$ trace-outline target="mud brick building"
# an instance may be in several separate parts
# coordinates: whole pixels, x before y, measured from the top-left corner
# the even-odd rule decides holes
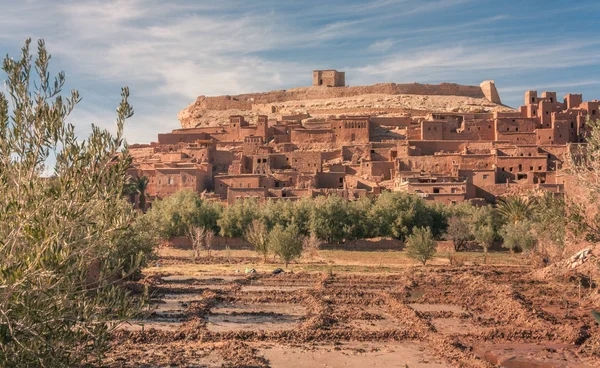
[[[581,94],[568,94],[559,102],[555,92],[526,91],[523,105],[518,110],[468,113],[430,111],[426,113],[403,112],[395,114],[345,114],[343,108],[338,115],[315,119],[308,113],[284,116],[275,120],[266,115],[253,116],[233,115],[216,126],[181,129],[159,135],[156,143],[129,146],[135,162],[129,173],[133,176],[147,176],[150,180],[147,192],[150,199],[161,198],[183,189],[192,189],[229,203],[249,197],[265,200],[289,200],[335,194],[351,199],[376,195],[386,190],[414,193],[427,200],[454,203],[462,201],[494,202],[498,196],[529,191],[563,193],[565,156],[570,145],[583,142],[588,132],[586,118],[596,119],[600,112],[600,101],[584,102]],[[345,76],[340,71],[313,71],[313,84],[319,86],[344,86]],[[492,80],[481,84],[483,96],[500,101]]]

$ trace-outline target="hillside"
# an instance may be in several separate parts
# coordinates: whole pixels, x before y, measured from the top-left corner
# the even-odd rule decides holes
[[[183,128],[191,128],[201,126],[212,126],[223,122],[231,115],[243,115],[250,117],[257,115],[267,115],[271,118],[281,118],[288,115],[307,114],[312,117],[326,117],[339,114],[354,115],[364,114],[393,116],[409,113],[416,115],[432,112],[477,112],[512,111],[512,109],[500,104],[491,102],[483,91],[485,81],[481,86],[469,86],[447,83],[437,85],[423,84],[400,84],[390,83],[367,86],[343,87],[302,87],[286,90],[230,96],[220,96],[212,97],[200,96],[191,104],[179,113],[178,117]]]

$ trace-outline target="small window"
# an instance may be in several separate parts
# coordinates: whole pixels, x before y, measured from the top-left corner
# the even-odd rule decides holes
[[[483,179],[488,179],[489,175],[487,174],[483,174]]]
[[[542,166],[538,166],[538,170],[541,171],[542,171]]]

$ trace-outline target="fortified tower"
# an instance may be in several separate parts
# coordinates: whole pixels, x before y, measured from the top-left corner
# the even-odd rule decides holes
[[[313,86],[341,87],[345,86],[345,72],[339,72],[336,70],[313,70]]]

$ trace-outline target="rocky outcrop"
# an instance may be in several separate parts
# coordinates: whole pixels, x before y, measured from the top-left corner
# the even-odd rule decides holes
[[[386,83],[367,86],[341,87],[304,87],[260,93],[243,94],[232,96],[218,96],[214,97],[200,96],[190,105],[179,113],[178,117],[183,128],[214,125],[225,120],[231,115],[241,114],[247,116],[265,114],[272,118],[280,118],[284,115],[307,114],[314,116],[323,116],[335,115],[342,110],[354,114],[389,114],[418,111],[441,111],[470,112],[507,111],[505,107],[500,106],[500,99],[492,81],[486,81],[480,86],[469,86],[450,83],[442,83],[437,85],[413,83],[407,84]]]

